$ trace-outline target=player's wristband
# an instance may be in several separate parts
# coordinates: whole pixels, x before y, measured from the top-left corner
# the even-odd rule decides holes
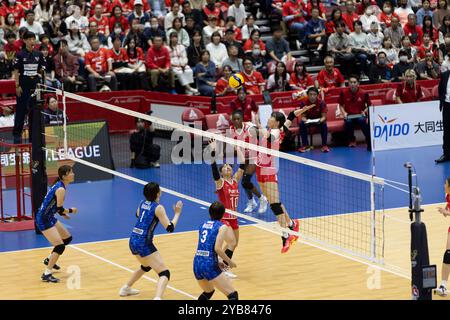
[[[288,116],[287,119],[291,121],[292,122],[296,117],[294,111],[291,111]]]
[[[216,163],[214,161],[211,165],[213,177],[215,181],[220,180],[220,173]]]
[[[69,213],[73,213],[73,209],[71,208],[69,208],[68,211]]]

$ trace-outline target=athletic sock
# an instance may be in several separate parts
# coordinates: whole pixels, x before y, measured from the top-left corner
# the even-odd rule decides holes
[[[441,285],[441,286],[445,286],[443,287],[447,288],[447,281],[446,280],[442,280]]]
[[[294,224],[293,220],[291,218],[288,224],[288,226],[291,230],[293,228]]]
[[[290,235],[286,232],[282,232],[282,237],[281,235],[283,246],[284,246],[289,236]]]
[[[52,272],[50,269],[46,268],[45,267],[44,274],[44,275],[48,275],[53,273]]]

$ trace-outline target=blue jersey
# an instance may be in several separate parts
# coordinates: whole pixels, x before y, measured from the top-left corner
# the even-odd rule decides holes
[[[66,189],[64,184],[62,181],[58,181],[50,188],[45,197],[42,204],[39,209],[36,215],[36,223],[38,227],[41,231],[48,229],[56,224],[56,218],[54,217],[57,212],[57,200],[55,195],[57,190],[62,187],[62,188]]]
[[[137,216],[138,216],[138,220],[133,229],[130,239],[130,249],[133,254],[138,254],[143,257],[147,256],[156,251],[156,249],[153,244],[154,231],[159,221],[159,220],[155,213],[156,209],[159,204],[156,202],[142,201],[139,206]]]
[[[211,280],[215,278],[220,275],[221,271],[218,266],[218,259],[217,254],[215,251],[215,247],[216,241],[220,227],[222,227],[223,223],[217,220],[211,220],[203,223],[199,230],[199,239],[196,254],[194,260],[194,273],[198,281],[202,279]]]

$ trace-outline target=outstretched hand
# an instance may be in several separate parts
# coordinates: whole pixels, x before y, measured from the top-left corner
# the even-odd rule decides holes
[[[173,209],[176,215],[177,214],[181,214],[182,208],[183,208],[183,204],[181,200],[179,200],[173,207]]]

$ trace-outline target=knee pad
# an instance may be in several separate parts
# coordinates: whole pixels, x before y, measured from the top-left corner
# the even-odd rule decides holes
[[[213,295],[215,291],[214,289],[213,291],[209,292],[204,292],[199,296],[198,300],[210,300]]]
[[[65,239],[63,239],[64,246],[65,245],[66,245],[70,244],[73,238],[72,237],[71,235],[70,237],[69,237]]]
[[[443,263],[446,264],[450,264],[450,250],[446,250],[445,255],[444,253]]]
[[[168,278],[169,281],[170,279],[170,272],[169,270],[165,270],[161,272],[157,275],[160,277],[164,276]]]
[[[273,212],[276,216],[280,215],[284,213],[282,208],[281,203],[273,203],[269,205],[271,206],[270,207]]]
[[[231,293],[227,296],[228,300],[239,300],[238,297],[238,293],[239,292],[235,291]]]
[[[60,245],[55,246],[52,252],[56,252],[57,254],[62,255],[65,250],[65,246],[64,244],[60,244]]]
[[[143,270],[145,272],[149,272],[152,268],[150,266],[144,267],[146,266],[141,265],[141,270]]]
[[[248,174],[244,174],[243,177],[242,182],[242,186],[247,190],[252,190],[254,186],[253,185],[251,181],[251,178],[252,176]]]

